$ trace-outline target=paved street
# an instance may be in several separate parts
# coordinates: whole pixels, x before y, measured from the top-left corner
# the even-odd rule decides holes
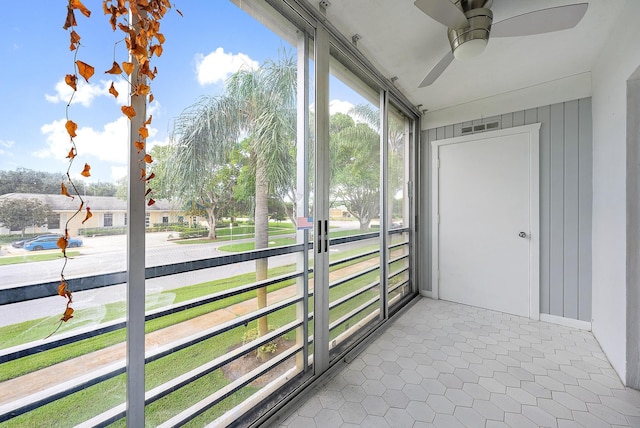
[[[97,274],[122,271],[126,270],[126,235],[83,238],[83,246],[77,249],[81,253],[69,262],[65,271],[65,277],[71,278]],[[218,247],[230,244],[230,241],[216,242],[205,244],[177,244],[167,239],[170,233],[150,233],[146,235],[146,266],[155,266],[220,256],[230,253],[219,251]],[[189,272],[146,281],[146,292],[150,299],[160,298],[159,293],[176,288],[255,271],[255,262],[251,261],[220,267]],[[0,291],[17,286],[42,282],[55,281],[59,278],[62,260],[53,260],[0,266]],[[64,309],[64,300],[58,296],[3,306],[0,312],[0,326],[51,316],[58,316]],[[74,293],[74,308],[78,310],[92,308],[96,323],[100,322],[105,313],[104,304],[126,300],[126,288],[123,284],[99,289]],[[269,258],[269,268],[296,263],[297,254],[291,254]],[[49,253],[59,253],[59,249],[34,253],[21,249],[8,248],[4,245],[2,255],[9,256]],[[165,293],[161,297],[163,301],[147,301],[155,307],[163,306],[172,303],[171,294]],[[341,245],[336,251],[351,249],[364,243]],[[357,228],[357,222],[344,222],[340,228]],[[233,242],[243,242],[234,238]]]
[[[65,271],[65,276],[69,278],[113,272],[124,271],[126,267],[126,236],[112,236],[107,237],[83,238],[84,244],[78,249],[81,254],[70,261]],[[216,248],[231,243],[227,241],[205,244],[177,244],[167,240],[168,233],[155,233],[147,235],[146,265],[153,266],[220,256],[228,253],[221,252]],[[247,262],[232,265],[189,272],[146,281],[146,294],[150,295],[159,293],[163,291],[212,280],[255,271],[255,262]],[[1,290],[21,285],[59,280],[62,259],[53,261],[37,262],[0,266]],[[59,315],[64,309],[64,300],[57,296],[4,306],[0,314],[0,326],[12,324],[32,319]],[[126,299],[126,288],[124,284],[115,286],[74,293],[74,306],[76,310],[99,307],[105,304]],[[295,263],[296,254],[271,257],[269,262],[270,268]],[[14,250],[14,254],[33,254],[24,250]],[[153,303],[159,306],[172,303],[167,301]],[[98,318],[103,311],[99,310],[95,311]],[[60,250],[49,250],[55,254]],[[165,294],[164,299],[171,298]]]

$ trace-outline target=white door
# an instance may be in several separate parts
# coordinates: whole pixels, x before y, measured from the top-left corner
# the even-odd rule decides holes
[[[533,261],[532,243],[537,244],[537,146],[537,127],[535,138],[535,153],[532,147],[532,135],[528,126],[525,133],[517,128],[489,133],[435,142],[434,154],[439,160],[439,167],[435,171],[436,199],[435,239],[436,283],[438,298],[527,317],[537,316],[538,294],[532,300],[532,293],[538,293],[537,275],[532,275]]]

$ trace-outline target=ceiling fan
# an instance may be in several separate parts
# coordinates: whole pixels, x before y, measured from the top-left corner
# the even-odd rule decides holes
[[[508,37],[533,35],[573,28],[582,19],[588,7],[588,3],[579,3],[543,9],[505,19],[492,25],[493,15],[491,8],[493,0],[417,0],[413,3],[423,12],[438,22],[448,27],[448,36],[451,49],[432,69],[418,87],[430,86],[439,77],[454,59],[465,59],[475,57],[482,53],[488,42],[489,36],[496,37]]]

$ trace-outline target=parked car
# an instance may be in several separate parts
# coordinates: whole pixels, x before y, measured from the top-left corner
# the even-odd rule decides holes
[[[24,239],[15,241],[11,244],[14,248],[23,248],[25,243],[33,240],[42,238],[55,237],[57,238],[61,236],[63,236],[59,234],[40,234],[42,235],[37,235],[37,236]]]
[[[57,242],[61,235],[54,235],[56,236],[51,236],[40,238],[30,240],[25,243],[23,248],[29,251],[43,250],[48,249],[57,249]],[[78,247],[82,245],[82,240],[75,238],[69,238],[68,243],[68,248],[73,248]]]

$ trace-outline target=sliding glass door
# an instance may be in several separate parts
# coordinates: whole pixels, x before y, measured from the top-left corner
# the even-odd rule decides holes
[[[329,101],[329,164],[328,203],[329,271],[328,280],[329,316],[328,320],[329,338],[329,350],[332,360],[382,321],[381,301],[382,289],[380,216],[381,202],[381,190],[380,186],[381,168],[380,97],[378,88],[371,86],[353,72],[353,64],[336,49],[332,49],[330,61]]]
[[[185,4],[183,29],[173,37],[189,40],[180,51],[167,49],[163,57],[175,64],[173,80],[181,82],[180,90],[154,85],[156,98],[168,101],[154,112],[153,164],[148,167],[155,175],[156,205],[144,208],[144,198],[127,202],[117,196],[90,196],[91,183],[86,183],[84,194],[95,215],[84,227],[70,223],[71,235],[81,235],[84,243],[68,252],[72,258],[64,273],[74,297],[74,317],[53,334],[64,299],[55,296],[60,276],[59,252],[50,251],[51,261],[29,256],[28,249],[10,249],[20,255],[20,270],[11,264],[1,268],[7,281],[0,293],[0,362],[6,393],[0,395],[0,423],[9,426],[42,426],[53,420],[63,424],[94,426],[135,426],[227,425],[265,419],[287,399],[319,376],[416,293],[412,278],[412,152],[417,117],[391,96],[387,83],[356,59],[348,47],[296,2],[250,1]],[[29,228],[28,233],[60,232],[70,213],[56,195],[38,195],[50,203],[55,215],[47,227]],[[190,25],[191,17],[208,16],[211,27]],[[232,21],[223,34],[213,30]],[[125,268],[124,248],[129,248],[129,262]],[[134,224],[136,230],[126,235],[126,227]],[[127,336],[134,329],[140,336]]]

